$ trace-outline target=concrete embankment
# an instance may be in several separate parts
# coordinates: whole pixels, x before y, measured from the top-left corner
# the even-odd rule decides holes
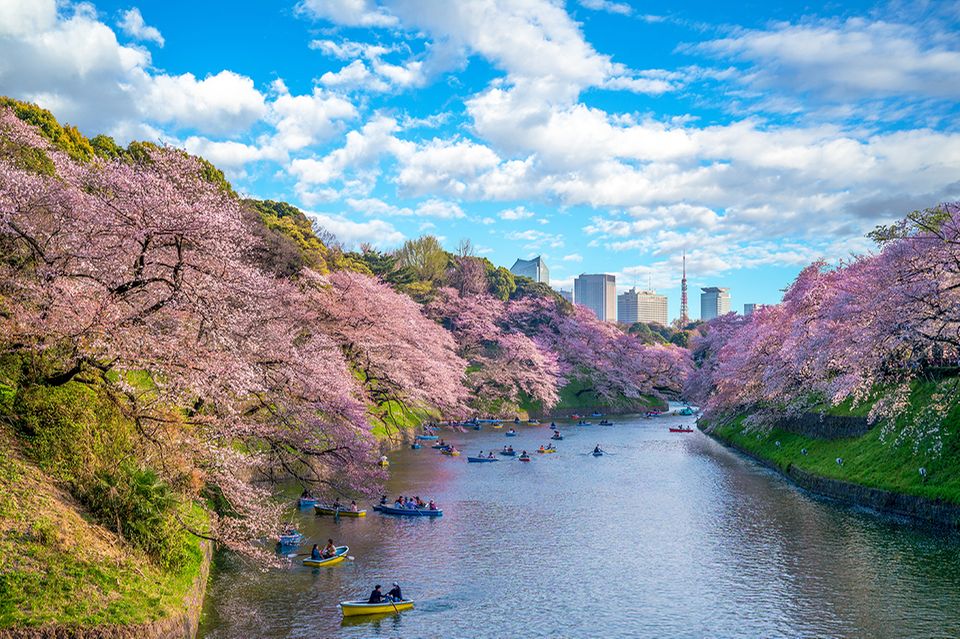
[[[776,471],[804,490],[851,505],[872,509],[882,513],[901,516],[953,529],[960,529],[960,505],[941,499],[901,493],[825,476],[805,470],[792,461],[778,461],[765,456],[759,451],[750,449],[714,430],[703,429],[705,433],[726,446]],[[837,423],[824,425],[817,415],[808,419],[786,422],[783,428],[778,424],[780,430],[819,440],[836,439],[840,433],[851,435],[864,426],[856,424],[853,420],[841,420]],[[811,428],[804,429],[805,424]]]

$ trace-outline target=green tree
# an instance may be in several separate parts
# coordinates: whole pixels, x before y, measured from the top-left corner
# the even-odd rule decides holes
[[[443,281],[450,262],[450,256],[442,247],[436,237],[428,235],[412,240],[408,240],[397,252],[398,263],[403,267],[410,268],[419,280],[433,284],[437,284]]]

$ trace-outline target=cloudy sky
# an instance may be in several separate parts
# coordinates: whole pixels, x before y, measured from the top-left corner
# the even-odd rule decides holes
[[[267,2],[152,2],[0,0],[0,93],[37,102],[90,135],[107,131],[119,140],[148,139],[183,146],[223,167],[240,192],[289,201],[312,213],[347,245],[366,240],[386,249],[424,233],[437,234],[449,249],[467,237],[494,263],[510,266],[516,257],[546,256],[554,285],[568,288],[578,272],[615,272],[622,287],[651,285],[670,296],[671,318],[679,312],[680,256],[685,249],[691,286],[730,286],[735,308],[746,302],[773,303],[803,265],[820,256],[833,260],[871,249],[863,233],[910,210],[960,198],[960,2],[830,3],[818,8],[804,2],[687,3],[598,0],[282,0]]]

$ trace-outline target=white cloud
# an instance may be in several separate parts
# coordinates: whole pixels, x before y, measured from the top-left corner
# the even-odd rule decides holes
[[[572,262],[579,263],[583,261],[583,256],[577,253],[574,253],[563,256],[562,260],[566,262]]]
[[[137,40],[155,42],[158,46],[163,47],[165,42],[163,36],[157,28],[150,26],[146,24],[139,9],[133,8],[124,12],[122,20],[117,24],[126,35]]]
[[[376,219],[363,222],[354,222],[340,215],[312,212],[308,212],[309,216],[313,218],[320,226],[332,233],[347,247],[357,247],[360,243],[367,242],[380,249],[388,249],[396,247],[407,238],[391,224],[385,221]]]
[[[500,218],[504,220],[519,220],[528,219],[534,216],[535,213],[526,209],[523,205],[504,210],[500,212]]]
[[[375,166],[384,154],[405,154],[411,143],[402,142],[393,136],[398,127],[395,119],[378,115],[371,119],[358,131],[352,131],[347,134],[344,146],[334,150],[322,158],[305,158],[293,160],[289,167],[290,173],[299,179],[302,184],[325,184],[343,177],[346,170],[353,168],[359,168],[375,172]]]
[[[354,59],[362,57],[367,58],[376,58],[397,49],[396,48],[355,41],[345,40],[338,42],[326,39],[318,39],[310,42],[308,46],[312,49],[318,50],[326,55],[343,60]]]
[[[442,219],[453,219],[465,217],[465,213],[456,203],[435,199],[431,199],[419,203],[413,208],[396,206],[375,198],[349,198],[345,201],[350,207],[369,216],[403,216],[430,217]]]
[[[629,4],[607,0],[578,0],[581,5],[589,9],[623,15],[631,15],[633,10]]]
[[[383,9],[375,6],[367,0],[302,0],[298,6],[298,10],[314,17],[347,26],[370,27],[386,27],[395,25],[397,20]]]
[[[268,111],[264,96],[255,87],[251,78],[226,70],[199,80],[191,72],[176,76],[162,75],[154,77],[143,99],[145,115],[158,122],[174,122],[180,126],[194,127],[203,131],[238,134],[264,116]]]
[[[954,36],[944,41],[915,25],[856,18],[850,18],[842,22],[779,23],[766,30],[738,30],[728,37],[690,46],[689,50],[742,60],[752,65],[744,81],[759,88],[773,88],[803,95],[811,94],[838,101],[889,96],[926,97],[953,99],[960,97],[960,49]]]
[[[271,105],[271,112],[268,119],[276,126],[276,144],[285,150],[297,150],[327,140],[342,129],[342,121],[357,118],[358,112],[354,105],[343,97],[326,93],[316,87],[311,94],[292,96],[283,88]]]
[[[46,31],[56,23],[57,9],[55,0],[34,0],[29,2],[0,2],[0,36],[22,37]]]
[[[561,248],[564,244],[563,236],[560,234],[553,234],[531,229],[529,230],[508,232],[504,234],[505,238],[512,241],[522,241],[527,243],[523,245],[523,249],[532,250],[539,250],[544,247],[555,248]]]

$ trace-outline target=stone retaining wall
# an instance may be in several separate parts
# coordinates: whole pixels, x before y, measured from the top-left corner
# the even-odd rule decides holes
[[[202,540],[201,545],[204,555],[200,572],[184,602],[184,608],[181,614],[146,624],[107,626],[67,626],[52,624],[35,627],[28,627],[0,629],[0,639],[195,639],[198,627],[212,556],[212,544]]]
[[[863,486],[855,483],[823,477],[801,469],[789,464],[784,468],[737,445],[712,433],[707,433],[715,440],[776,471],[800,487],[813,493],[853,505],[869,508],[884,513],[907,517],[954,529],[960,529],[960,505],[955,504],[936,499],[931,499]]]
[[[870,430],[871,426],[865,417],[825,415],[816,413],[806,413],[798,417],[784,417],[776,421],[776,427],[788,432],[805,436],[810,438],[827,440],[834,439],[859,437],[865,434]]]

